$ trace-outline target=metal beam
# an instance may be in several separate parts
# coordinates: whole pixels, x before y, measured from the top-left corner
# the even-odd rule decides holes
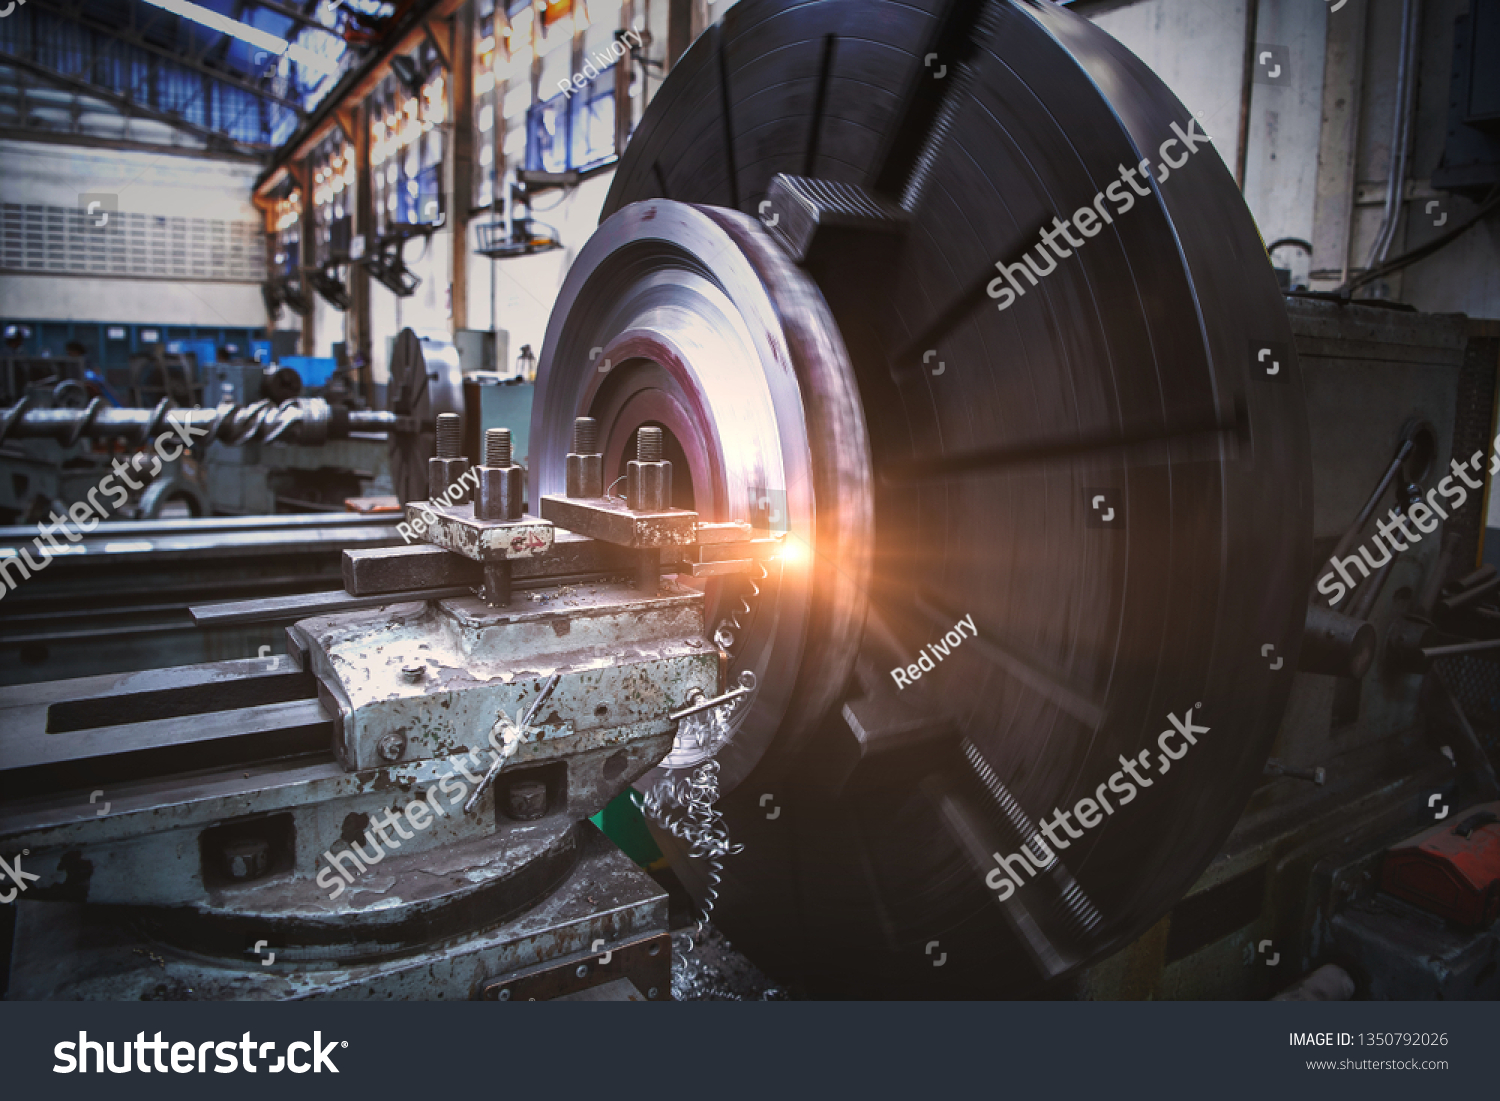
[[[268,0],[245,0],[248,5],[266,10],[282,16],[310,29],[318,30],[343,40],[342,34],[335,29],[322,24],[312,17],[294,8]]]
[[[8,64],[56,85],[108,103],[124,115],[153,120],[190,134],[212,147],[225,146],[237,152],[257,157],[257,151],[218,132],[204,128],[166,112],[144,106],[110,89],[98,87],[71,75],[58,72],[31,60],[0,50],[0,64]]]
[[[262,88],[231,70],[215,68],[190,55],[173,51],[155,44],[147,39],[142,30],[126,27],[116,27],[85,14],[77,4],[61,4],[51,0],[30,0],[29,6],[74,23],[89,30],[132,47],[160,56],[186,68],[204,73],[226,85],[266,100],[294,113],[299,120],[306,120],[308,114],[299,104]]]
[[[473,201],[474,159],[473,93],[474,73],[474,22],[471,2],[466,2],[455,13],[448,53],[453,127],[447,160],[452,174],[449,187],[448,217],[452,233],[450,255],[451,316],[455,330],[469,327],[468,312],[468,222]],[[426,25],[431,35],[431,23]]]
[[[390,58],[396,54],[408,52],[424,39],[423,23],[429,19],[448,19],[464,0],[416,0],[397,25],[390,30],[377,48],[356,68],[345,73],[294,135],[277,150],[270,166],[256,183],[255,193],[264,193],[277,186],[285,176],[288,164],[310,153],[337,123],[336,111],[346,104],[361,102],[390,71]]]
[[[12,128],[0,126],[0,141],[8,140],[109,149],[218,160],[233,159],[256,163],[263,161],[263,154],[241,151],[179,146],[165,143],[92,135],[86,132],[60,131],[37,127]]]

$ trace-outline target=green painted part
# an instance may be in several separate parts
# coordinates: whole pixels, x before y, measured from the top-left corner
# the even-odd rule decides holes
[[[641,867],[647,867],[662,859],[663,855],[651,835],[644,818],[635,800],[640,797],[631,789],[627,789],[590,820],[616,844],[628,857]]]

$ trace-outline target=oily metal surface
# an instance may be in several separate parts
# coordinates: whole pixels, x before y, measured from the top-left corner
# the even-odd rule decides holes
[[[1146,67],[1087,20],[1046,3],[742,0],[684,56],[654,100],[621,163],[604,214],[656,197],[759,213],[776,172],[855,184],[906,208],[911,226],[892,250],[847,246],[808,264],[846,342],[870,431],[876,538],[868,620],[856,671],[811,738],[772,745],[721,804],[738,854],[727,857],[714,921],[762,967],[824,993],[1010,995],[1035,992],[1137,935],[1163,915],[1219,849],[1264,763],[1295,669],[1310,564],[1310,490],[1305,405],[1286,314],[1255,226],[1217,150],[1204,146],[1163,174],[1158,149],[1193,119]],[[1002,311],[986,289],[1001,264],[1035,251],[1040,229],[1088,205],[1143,158],[1156,176],[1134,203]],[[1144,751],[1156,777],[1078,836],[1062,832],[1045,869],[1007,895],[995,885],[995,859],[1034,845],[1038,821],[1092,796]],[[892,749],[848,774],[835,763],[854,740],[846,709],[900,728]],[[1160,734],[1190,712],[1200,734],[1170,769],[1155,766]],[[925,651],[964,619],[974,624],[940,661]],[[890,675],[924,655],[933,668],[906,686]],[[701,888],[703,868],[679,857],[677,869]],[[1274,377],[1257,366],[1262,347],[1281,365]]]

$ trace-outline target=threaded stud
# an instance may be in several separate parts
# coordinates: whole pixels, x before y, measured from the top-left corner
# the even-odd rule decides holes
[[[660,427],[644,426],[638,429],[637,438],[637,460],[643,462],[658,462],[662,460],[663,448],[663,436]]]
[[[591,455],[597,453],[597,423],[595,419],[590,417],[579,417],[575,419],[573,435],[573,453],[581,455]]]
[[[437,416],[436,431],[437,458],[460,458],[462,453],[461,417],[455,413],[442,413]]]
[[[485,440],[485,465],[489,467],[509,467],[512,463],[512,446],[510,429],[503,427],[486,429]]]

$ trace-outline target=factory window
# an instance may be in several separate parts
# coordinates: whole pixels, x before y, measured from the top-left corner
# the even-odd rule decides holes
[[[313,158],[314,241],[317,260],[321,263],[348,256],[355,194],[355,167],[353,146],[339,133],[324,142]]]
[[[512,165],[545,172],[592,168],[609,162],[617,155],[615,82],[622,49],[613,45],[629,7],[616,0],[522,0],[509,6],[509,16],[496,41],[504,45],[503,55],[497,47],[492,98],[481,102],[476,90],[476,109],[487,105],[495,108],[482,119],[493,125],[500,148],[493,166]]]
[[[300,278],[300,257],[302,193],[298,188],[291,188],[285,196],[275,201],[271,211],[272,277],[294,281]]]
[[[502,32],[509,27],[504,12],[496,10],[495,0],[478,0],[475,6],[475,71],[473,97],[474,119],[474,203],[476,207],[487,207],[495,203],[496,181],[503,168],[498,162],[504,134],[504,125],[498,125],[500,101],[504,91],[504,79],[498,75],[502,66],[508,59],[506,40]]]
[[[384,238],[405,225],[441,225],[445,219],[446,202],[441,190],[443,147],[443,124],[447,118],[447,85],[439,58],[429,42],[423,42],[414,56],[402,55],[393,61],[393,73],[383,80],[371,97],[371,169],[377,233]]]

